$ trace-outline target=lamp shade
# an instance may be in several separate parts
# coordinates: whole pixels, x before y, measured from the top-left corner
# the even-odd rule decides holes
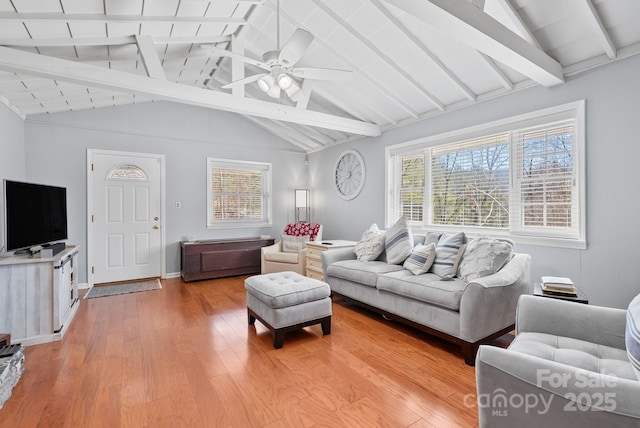
[[[306,208],[310,207],[309,195],[310,191],[307,189],[296,189],[295,192],[295,207],[298,208]]]

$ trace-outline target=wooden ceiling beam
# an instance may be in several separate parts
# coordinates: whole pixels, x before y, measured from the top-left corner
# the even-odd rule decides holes
[[[269,102],[237,97],[232,95],[132,74],[36,54],[6,47],[0,47],[0,69],[11,72],[28,74],[78,84],[130,93],[143,94],[154,98],[219,110],[283,121],[304,124],[324,128],[330,128],[358,135],[377,136],[382,132],[378,125],[337,116],[305,110]]]
[[[111,46],[131,44],[136,43],[135,35],[130,36],[112,37],[75,37],[53,38],[0,38],[0,45],[12,47],[49,47],[72,46]],[[154,44],[208,44],[229,42],[232,36],[151,36],[152,40]]]
[[[610,59],[616,59],[617,55],[617,50],[613,42],[594,5],[592,0],[582,0],[588,17],[590,20],[595,31],[597,37],[602,47],[609,58]]]
[[[501,7],[511,22],[516,28],[519,35],[526,40],[537,47],[541,49],[541,46],[538,41],[524,21],[521,15],[517,11],[513,5],[510,0],[496,0],[497,4]]]
[[[547,88],[564,83],[563,66],[542,50],[533,45],[506,27],[501,23],[465,0],[385,0],[386,2],[434,27],[442,30],[452,37],[508,66]]]
[[[197,24],[245,25],[246,21],[240,18],[218,17],[184,16],[157,16],[114,14],[69,14],[57,12],[49,13],[30,13],[8,12],[0,12],[0,22],[15,22],[19,23],[38,22],[49,22],[84,23],[88,22],[101,23],[154,23],[177,24],[186,23]]]
[[[153,43],[151,36],[147,35],[135,35],[136,40],[140,56],[144,67],[147,73],[148,77],[163,80],[167,80],[157,51]]]

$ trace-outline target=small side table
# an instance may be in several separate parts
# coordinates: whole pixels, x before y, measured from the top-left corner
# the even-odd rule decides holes
[[[10,346],[11,344],[11,335],[9,334],[4,333],[0,333],[0,347],[5,346]]]
[[[358,243],[354,241],[340,240],[323,240],[318,242],[308,242],[306,245],[307,249],[306,270],[306,276],[315,279],[322,281],[324,281],[324,277],[322,268],[321,253],[325,251],[337,248],[342,248],[353,247]]]
[[[534,288],[533,295],[541,297],[559,299],[578,303],[587,304],[589,303],[588,298],[581,290],[577,289],[577,296],[573,296],[567,295],[567,296],[548,293],[543,292],[540,283],[534,283]]]

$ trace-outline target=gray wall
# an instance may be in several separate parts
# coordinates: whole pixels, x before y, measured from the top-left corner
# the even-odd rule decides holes
[[[278,237],[285,225],[294,218],[293,189],[308,186],[304,154],[291,145],[264,131],[246,119],[235,114],[170,103],[159,102],[136,105],[36,116],[25,121],[26,157],[27,161],[26,176],[28,180],[66,187],[68,194],[69,244],[81,244],[80,282],[86,282],[86,247],[87,243],[86,202],[86,167],[87,149],[99,149],[161,154],[165,155],[166,189],[166,220],[164,224],[167,242],[167,274],[180,271],[179,242],[189,236],[205,239],[267,235]],[[271,162],[273,167],[273,228],[210,230],[206,228],[206,157]],[[182,209],[174,208],[177,201],[182,202]]]
[[[389,131],[379,137],[361,139],[310,155],[310,183],[313,194],[316,219],[324,225],[324,238],[359,240],[361,233],[373,222],[384,227],[384,173],[384,150],[386,146],[492,121],[586,98],[587,246],[587,251],[516,244],[516,250],[532,254],[532,280],[538,281],[542,275],[569,276],[587,293],[592,304],[625,308],[632,298],[640,292],[640,274],[638,270],[638,243],[640,239],[640,197],[640,179],[638,174],[640,155],[640,108],[637,103],[640,93],[640,56],[635,56],[567,79],[566,84],[551,89],[535,87]],[[366,167],[366,183],[361,194],[353,201],[344,201],[337,196],[333,187],[331,174],[339,153],[349,148],[357,149],[363,157]]]
[[[25,180],[26,168],[25,145],[24,146],[25,136],[24,123],[22,119],[4,105],[0,103],[0,254],[5,245],[4,232],[4,188],[1,180],[6,179],[21,181]]]

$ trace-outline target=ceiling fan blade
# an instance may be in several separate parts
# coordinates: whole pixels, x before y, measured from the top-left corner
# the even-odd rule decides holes
[[[314,39],[314,36],[310,33],[302,29],[298,28],[283,46],[279,55],[278,60],[285,66],[291,66],[294,64],[303,56],[307,49]]]
[[[246,77],[242,79],[237,80],[221,86],[221,88],[226,89],[232,88],[236,86],[243,85],[254,82],[267,75],[269,74],[267,73],[260,73],[258,74]]]
[[[244,62],[258,67],[267,70],[271,70],[265,63],[224,49],[218,47],[213,45],[201,45],[201,49],[204,49],[215,54],[219,56],[224,56],[239,59]]]
[[[345,70],[322,68],[299,67],[301,68],[295,68],[290,71],[291,74],[297,77],[319,80],[348,81],[352,79],[355,73],[349,70]]]

